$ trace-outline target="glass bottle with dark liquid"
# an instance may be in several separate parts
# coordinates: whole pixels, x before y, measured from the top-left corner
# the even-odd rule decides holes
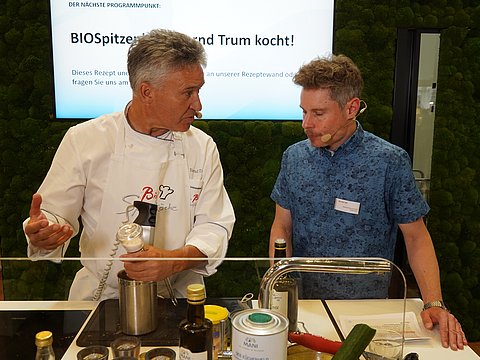
[[[179,360],[213,360],[213,343],[212,322],[205,318],[205,312],[204,308],[205,298],[205,286],[201,284],[192,284],[187,287],[187,318],[180,323],[179,328],[180,341],[179,342]]]
[[[298,285],[295,279],[288,274],[283,275],[274,283],[273,290],[271,297],[271,309],[280,312],[289,319],[289,332],[297,331],[298,303]],[[286,243],[285,239],[276,239],[274,245],[274,258],[286,258]]]

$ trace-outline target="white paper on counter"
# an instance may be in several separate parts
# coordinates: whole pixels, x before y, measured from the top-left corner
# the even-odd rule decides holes
[[[402,329],[403,313],[386,313],[388,314],[358,316],[346,315],[340,315],[339,317],[340,325],[344,334],[348,334],[355,324],[361,323],[369,325],[369,326],[378,330],[393,330],[401,333]],[[404,335],[405,341],[411,341],[426,340],[431,339],[420,327],[414,312],[405,312],[405,322]]]

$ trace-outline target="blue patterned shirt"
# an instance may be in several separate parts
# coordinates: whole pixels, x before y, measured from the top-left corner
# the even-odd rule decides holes
[[[362,129],[361,125],[357,123],[357,129],[350,139],[333,152],[326,149],[313,147],[307,139],[291,146],[284,152],[280,172],[272,192],[271,197],[277,204],[291,212],[293,227],[292,239],[294,257],[380,257],[393,260],[397,234],[398,224],[410,223],[426,215],[430,209],[416,186],[411,167],[410,158],[404,150]],[[336,201],[345,201],[349,206],[353,204],[353,211],[348,212],[342,211],[341,205],[336,205]],[[346,294],[352,297],[351,289],[345,288]],[[304,289],[310,285],[303,283]]]

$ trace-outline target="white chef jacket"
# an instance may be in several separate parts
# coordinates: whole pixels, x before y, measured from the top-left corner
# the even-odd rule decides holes
[[[116,112],[73,126],[67,132],[56,153],[50,169],[38,191],[43,196],[42,209],[50,220],[65,221],[73,226],[75,235],[79,230],[79,217],[83,225],[80,241],[81,258],[117,258],[126,251],[115,240],[116,229],[127,219],[126,208],[136,200],[157,203],[158,208],[155,241],[155,246],[167,249],[175,249],[188,245],[195,246],[210,259],[207,264],[173,275],[171,279],[177,296],[184,297],[188,283],[203,282],[203,276],[214,274],[221,261],[217,259],[225,257],[235,218],[233,208],[223,185],[223,173],[216,145],[210,136],[192,126],[187,132],[172,132],[161,138],[156,138],[137,132],[131,128],[122,112]],[[116,275],[123,267],[122,261],[90,260],[81,259],[83,268],[77,273],[70,291],[69,300],[90,300],[107,270],[106,286],[100,299],[118,297],[118,280]],[[68,242],[53,251],[46,251],[29,244],[28,253],[29,258],[64,256]],[[172,197],[165,199],[165,181],[174,189]],[[178,194],[186,199],[173,204],[168,200]],[[159,168],[163,168],[164,175],[156,175]],[[168,180],[157,178],[166,176]],[[129,162],[122,162],[127,157]]]

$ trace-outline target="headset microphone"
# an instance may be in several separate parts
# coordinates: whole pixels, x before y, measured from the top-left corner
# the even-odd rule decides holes
[[[323,135],[322,135],[320,139],[323,143],[327,143],[328,142],[332,139],[333,135],[328,133]]]
[[[201,119],[203,115],[202,114],[200,111],[195,111],[195,112],[194,116],[199,119]]]
[[[340,127],[335,131],[334,130],[333,134],[329,133],[327,133],[321,136],[320,139],[323,143],[325,143],[329,142],[338,131],[344,128],[349,125],[350,121],[352,121],[356,120],[356,117],[361,114],[367,109],[367,105],[365,101],[361,100],[362,103],[363,101],[364,106],[353,119],[347,120],[347,121],[344,125]]]

